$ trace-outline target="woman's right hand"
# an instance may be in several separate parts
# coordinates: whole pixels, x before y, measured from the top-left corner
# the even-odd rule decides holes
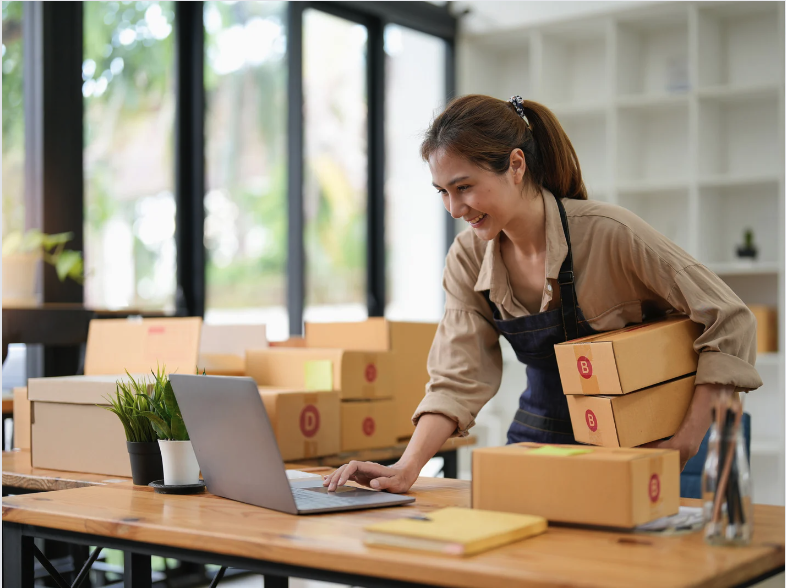
[[[419,471],[413,472],[411,468],[407,468],[404,464],[398,463],[388,467],[373,462],[351,461],[347,464],[343,465],[332,473],[323,477],[323,486],[328,487],[328,491],[334,491],[350,480],[371,488],[375,490],[383,490],[393,493],[406,493],[417,479]]]

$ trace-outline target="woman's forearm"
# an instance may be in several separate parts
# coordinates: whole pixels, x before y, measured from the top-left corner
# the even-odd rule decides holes
[[[456,422],[442,414],[432,413],[426,413],[420,417],[414,433],[404,453],[396,465],[411,471],[416,478],[423,467],[439,450],[445,442],[456,431]]]

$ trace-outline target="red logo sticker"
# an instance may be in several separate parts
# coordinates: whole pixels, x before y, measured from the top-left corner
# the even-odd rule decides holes
[[[318,409],[313,405],[308,405],[301,411],[299,424],[301,432],[305,437],[310,438],[317,434],[320,426],[320,417]]]
[[[367,382],[372,383],[376,380],[377,376],[377,370],[375,364],[368,364],[365,369],[365,378]]]
[[[366,417],[363,422],[362,426],[363,432],[366,436],[372,436],[375,431],[375,420],[371,417]]]
[[[165,327],[163,326],[156,326],[152,327],[148,327],[148,334],[161,334],[165,333]]]
[[[649,494],[650,500],[654,503],[658,501],[660,493],[660,482],[658,474],[652,474],[649,484]]]
[[[592,365],[589,359],[584,356],[580,356],[577,361],[577,365],[578,371],[581,376],[586,379],[591,379],[593,372]]]
[[[598,427],[598,422],[596,417],[592,411],[588,409],[585,413],[585,420],[589,429],[593,432],[596,432]]]

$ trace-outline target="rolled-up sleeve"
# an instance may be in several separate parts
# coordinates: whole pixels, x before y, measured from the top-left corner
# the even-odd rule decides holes
[[[446,295],[445,313],[440,323],[428,357],[428,370],[430,378],[425,395],[412,418],[414,425],[424,413],[436,413],[444,415],[456,422],[456,429],[452,436],[466,436],[480,410],[498,391],[502,374],[502,359],[498,332],[492,321],[490,309],[483,295],[473,289],[477,279],[479,264],[457,239],[452,246],[447,259],[443,279]]]

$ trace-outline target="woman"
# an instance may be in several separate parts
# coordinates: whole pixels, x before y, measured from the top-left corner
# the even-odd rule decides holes
[[[575,151],[554,115],[542,105],[515,97],[506,102],[485,96],[471,95],[454,100],[428,129],[420,152],[430,168],[434,185],[453,218],[463,218],[471,228],[458,234],[447,256],[443,281],[447,304],[428,358],[430,379],[425,396],[412,419],[417,427],[401,460],[390,468],[369,462],[350,462],[323,480],[330,491],[350,480],[378,489],[405,493],[416,480],[422,467],[451,436],[466,436],[479,410],[498,391],[503,367],[498,337],[504,335],[527,368],[527,385],[508,433],[508,442],[575,443],[554,355],[554,344],[596,332],[613,330],[676,310],[706,327],[693,346],[699,355],[695,394],[681,427],[671,439],[649,445],[679,449],[682,467],[696,453],[709,426],[711,398],[725,389],[752,390],[762,385],[755,367],[755,321],[750,311],[720,278],[628,210],[605,203],[588,201]]]

